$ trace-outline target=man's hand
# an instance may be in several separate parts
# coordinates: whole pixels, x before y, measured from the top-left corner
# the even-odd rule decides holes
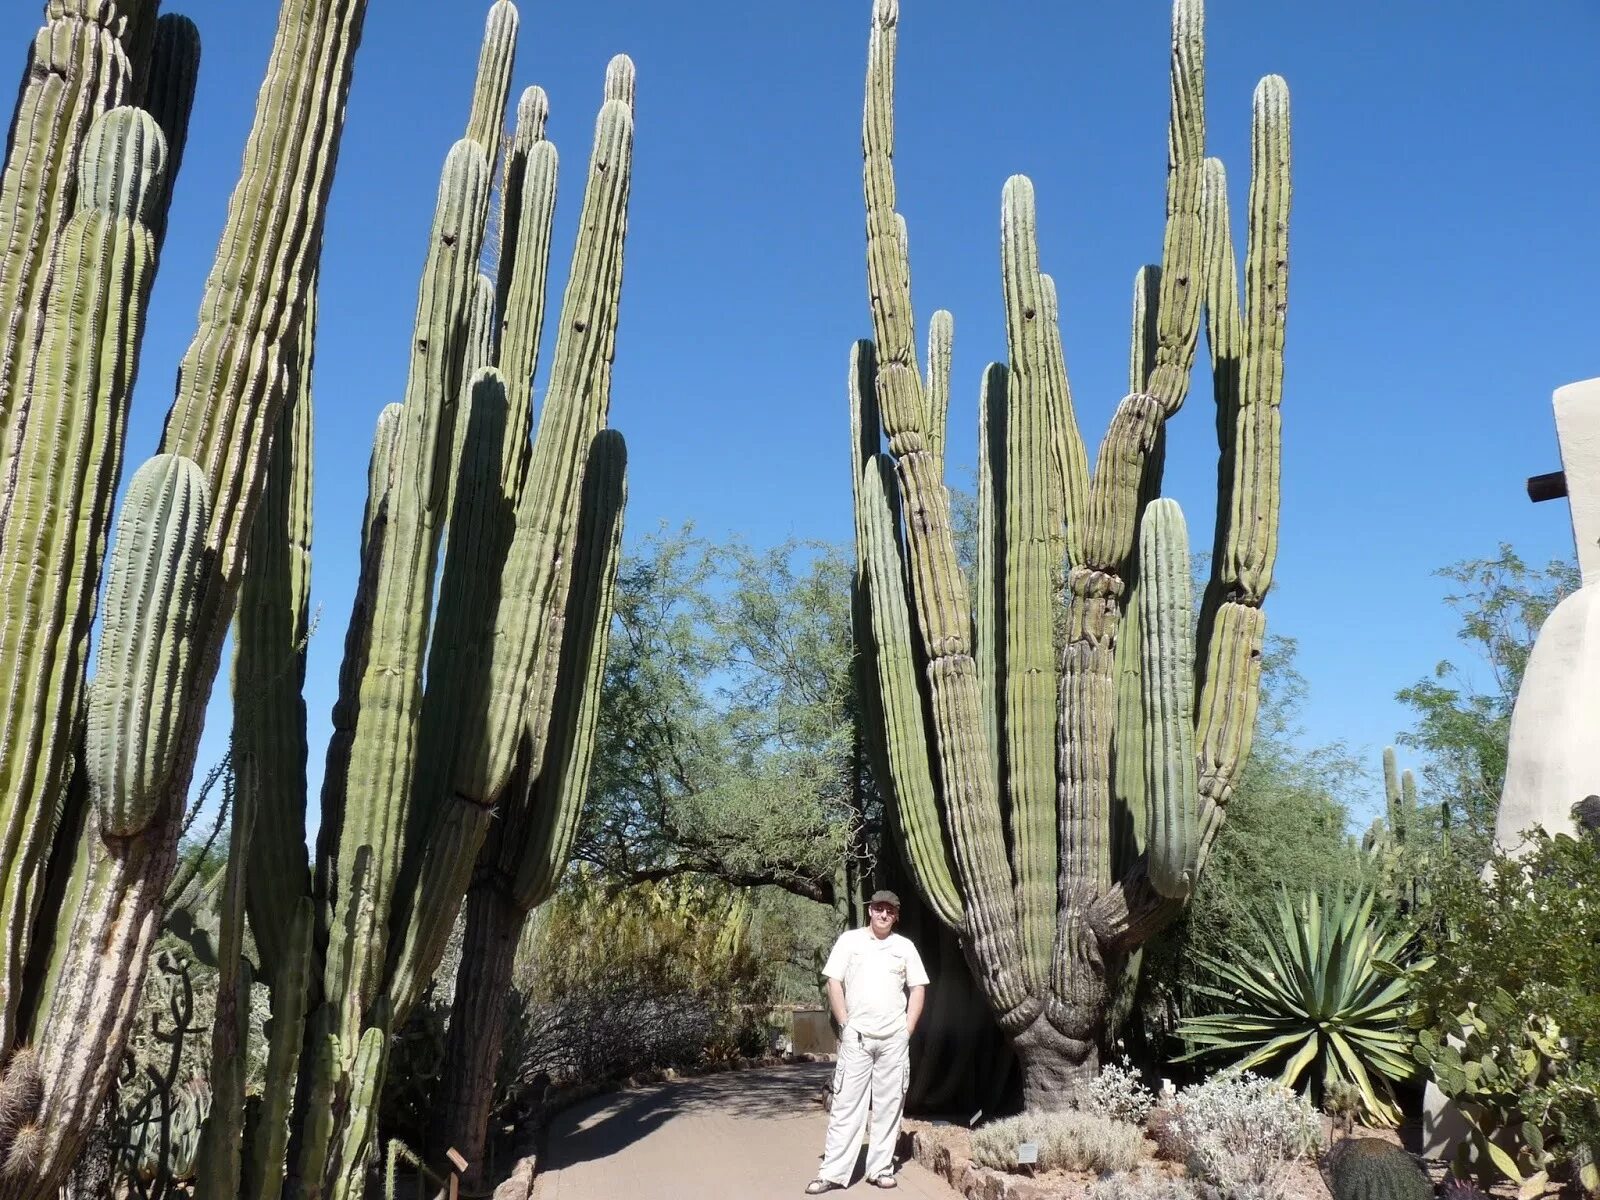
[[[848,1013],[845,1002],[844,988],[842,982],[830,977],[827,981],[827,990],[832,1016],[842,1031],[848,1023]]]
[[[923,1009],[926,989],[925,985],[914,985],[909,990],[906,1019],[908,1035],[914,1031]]]

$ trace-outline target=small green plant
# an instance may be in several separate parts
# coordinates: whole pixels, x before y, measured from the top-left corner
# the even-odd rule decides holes
[[[1215,1055],[1230,1056],[1232,1069],[1244,1071],[1278,1064],[1278,1079],[1287,1086],[1308,1085],[1314,1102],[1322,1102],[1331,1083],[1346,1083],[1357,1089],[1365,1119],[1392,1126],[1399,1118],[1391,1086],[1414,1076],[1417,1070],[1410,1056],[1411,1038],[1405,1026],[1409,986],[1407,979],[1378,966],[1402,958],[1411,935],[1373,919],[1373,894],[1361,891],[1353,895],[1337,894],[1328,900],[1310,893],[1297,902],[1282,894],[1276,907],[1276,929],[1257,925],[1260,955],[1241,955],[1234,962],[1208,957],[1202,960],[1219,984],[1202,990],[1232,1010],[1182,1021],[1177,1034],[1193,1047],[1180,1061]]]
[[[1134,1170],[1148,1155],[1148,1147],[1140,1128],[1099,1114],[1071,1110],[1054,1112],[1031,1112],[985,1124],[973,1134],[971,1148],[974,1163],[999,1170],[1017,1170],[1017,1147],[1028,1142],[1038,1147],[1037,1169],[1101,1174]]]
[[[1433,1189],[1426,1175],[1413,1157],[1398,1146],[1376,1138],[1347,1138],[1335,1145],[1329,1153],[1327,1162],[1328,1182],[1334,1200],[1431,1200]]]
[[[1484,1188],[1504,1177],[1531,1195],[1553,1178],[1573,1181],[1591,1196],[1599,1194],[1600,1102],[1600,958],[1600,838],[1535,835],[1516,857],[1498,853],[1482,876],[1464,866],[1435,880],[1431,920],[1422,933],[1426,959],[1409,973],[1416,1000],[1410,1023],[1418,1030],[1415,1056],[1466,1118],[1471,1132],[1451,1168],[1457,1177],[1475,1177]]]

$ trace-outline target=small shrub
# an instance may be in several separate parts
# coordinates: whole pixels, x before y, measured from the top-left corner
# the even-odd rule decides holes
[[[1135,1172],[1109,1175],[1091,1184],[1088,1190],[1088,1200],[1204,1200],[1201,1190],[1194,1182],[1186,1178],[1166,1176],[1157,1171],[1146,1169]]]
[[[1138,1074],[1125,1057],[1121,1062],[1106,1065],[1097,1077],[1081,1089],[1077,1097],[1079,1109],[1138,1126],[1144,1125],[1155,1103],[1154,1093],[1144,1085]]]
[[[1432,1186],[1426,1175],[1413,1157],[1396,1145],[1374,1138],[1346,1138],[1333,1147],[1328,1156],[1327,1165],[1329,1186],[1334,1200],[1432,1200]]]
[[[1041,1170],[1060,1170],[1099,1174],[1132,1171],[1148,1153],[1141,1129],[1098,1114],[1079,1111],[1027,1113],[986,1124],[972,1135],[972,1159],[982,1166],[1003,1170],[1016,1170],[1016,1147],[1023,1143],[1035,1143],[1039,1150],[1037,1167]]]
[[[1164,1156],[1184,1163],[1207,1197],[1218,1195],[1231,1200],[1280,1200],[1287,1193],[1287,1163],[1316,1153],[1321,1143],[1320,1118],[1307,1099],[1279,1083],[1250,1075],[1223,1074],[1180,1091],[1160,1119],[1155,1121],[1158,1148]]]

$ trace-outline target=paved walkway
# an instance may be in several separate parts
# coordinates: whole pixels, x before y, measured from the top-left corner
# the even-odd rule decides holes
[[[803,1065],[723,1074],[600,1097],[559,1114],[553,1121],[533,1195],[536,1200],[795,1200],[814,1176],[820,1160],[826,1117],[816,1099],[832,1071],[831,1063]],[[858,1179],[847,1195],[854,1198],[891,1195],[916,1200],[951,1200],[958,1196],[945,1183],[913,1162],[900,1169],[898,1190],[881,1192]]]

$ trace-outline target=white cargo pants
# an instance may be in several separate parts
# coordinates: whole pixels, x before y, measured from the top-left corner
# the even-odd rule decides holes
[[[824,1155],[818,1178],[848,1185],[870,1109],[870,1133],[864,1176],[869,1180],[892,1173],[893,1158],[909,1077],[908,1035],[903,1032],[887,1038],[864,1037],[849,1029],[842,1034],[838,1051]]]

